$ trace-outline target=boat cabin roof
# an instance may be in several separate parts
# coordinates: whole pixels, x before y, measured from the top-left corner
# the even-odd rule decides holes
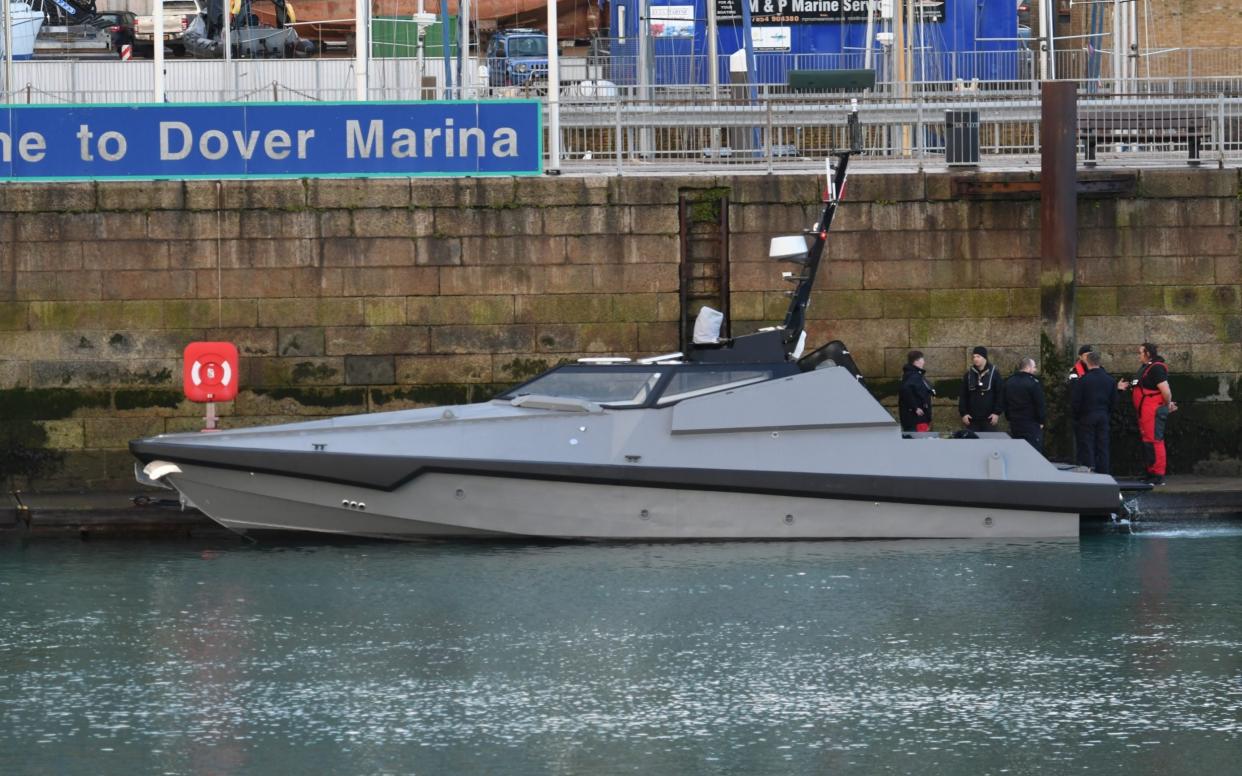
[[[682,400],[795,374],[800,371],[796,363],[776,363],[768,364],[688,363],[654,360],[617,363],[612,359],[605,362],[568,364],[553,369],[496,397],[500,401],[511,401],[523,396],[545,396],[588,401],[607,408],[628,409],[669,406]]]

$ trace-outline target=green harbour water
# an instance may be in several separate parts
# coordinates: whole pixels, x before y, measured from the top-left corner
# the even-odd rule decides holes
[[[345,544],[253,545],[231,537],[191,542],[29,540],[0,543],[0,774],[684,774],[1238,774],[1242,743],[1242,523],[1189,520],[1109,529],[1074,540],[640,544]]]

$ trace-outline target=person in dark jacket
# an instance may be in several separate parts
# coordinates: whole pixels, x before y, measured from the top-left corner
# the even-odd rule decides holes
[[[972,350],[972,365],[964,376],[959,401],[959,411],[963,424],[973,432],[994,431],[1001,415],[1004,413],[1004,380],[997,372],[994,366],[988,362],[988,352],[986,347],[978,346]]]
[[[1046,406],[1042,384],[1036,376],[1036,362],[1031,357],[1026,357],[1021,360],[1019,370],[1005,382],[1004,394],[1005,406],[1005,414],[1010,424],[1011,436],[1027,440],[1039,453],[1043,454],[1043,430],[1046,420]]]
[[[1100,473],[1110,473],[1110,416],[1116,404],[1117,389],[1115,380],[1102,367],[1099,353],[1093,351],[1085,355],[1088,370],[1085,375],[1074,382],[1071,397],[1076,436],[1077,463]]]
[[[923,432],[930,431],[932,422],[932,398],[935,394],[935,390],[925,378],[925,358],[923,353],[917,350],[911,350],[907,357],[907,363],[903,368],[903,376],[899,391],[899,415],[902,431]]]

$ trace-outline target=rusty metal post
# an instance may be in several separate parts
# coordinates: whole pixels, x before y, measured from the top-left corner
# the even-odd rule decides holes
[[[1067,418],[1068,397],[1063,396],[1063,378],[1071,366],[1075,347],[1075,277],[1077,260],[1077,190],[1076,157],[1077,120],[1075,83],[1067,81],[1046,81],[1041,84],[1041,118],[1040,135],[1041,157],[1041,261],[1040,284],[1041,321],[1041,370],[1045,375],[1052,422],[1045,430],[1045,440],[1051,454],[1066,454],[1070,448],[1070,425]]]

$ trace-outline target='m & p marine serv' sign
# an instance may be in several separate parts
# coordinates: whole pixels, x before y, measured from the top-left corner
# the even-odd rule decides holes
[[[535,99],[469,102],[214,104],[178,104],[111,106],[16,106],[4,108],[0,138],[0,179],[23,180],[466,175],[536,175],[542,172],[541,110]]]
[[[877,14],[886,11],[891,15],[891,3],[878,0],[749,0],[752,23],[758,25],[776,25],[814,23],[866,23],[869,7]],[[944,19],[944,0],[903,0],[907,15],[913,14],[914,21],[938,22]],[[742,17],[741,3],[748,0],[715,0],[718,20],[740,21]]]

